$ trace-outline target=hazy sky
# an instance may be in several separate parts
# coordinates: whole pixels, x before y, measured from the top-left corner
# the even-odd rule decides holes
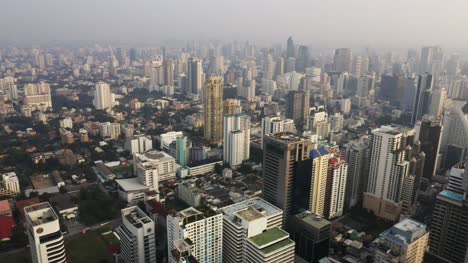
[[[185,40],[207,38],[279,42],[283,43],[290,34],[297,42],[323,47],[339,47],[346,46],[355,47],[369,45],[376,47],[416,47],[426,44],[439,44],[446,47],[468,48],[468,0],[264,0],[2,0],[0,20],[0,41],[14,41],[26,44],[32,41],[69,41],[82,40],[86,41],[135,42],[139,43],[163,41],[170,38]]]

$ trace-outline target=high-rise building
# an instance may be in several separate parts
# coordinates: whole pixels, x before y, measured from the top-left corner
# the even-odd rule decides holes
[[[163,75],[164,85],[174,86],[174,64],[172,59],[166,59],[168,60],[164,60],[162,65],[163,67]]]
[[[374,248],[373,261],[377,263],[400,262],[405,262],[422,263],[423,262],[425,252],[428,244],[429,234],[425,225],[414,220],[410,219],[404,219],[393,226],[389,229],[380,234],[378,238],[372,242],[372,247]]]
[[[345,203],[345,207],[349,209],[355,206],[362,201],[362,196],[367,186],[368,165],[369,151],[369,140],[366,138],[362,138],[356,141],[352,141],[344,145],[342,150],[342,154],[347,162],[348,164],[348,173],[347,177]]]
[[[432,91],[431,95],[431,99],[428,111],[428,114],[435,118],[437,118],[441,117],[443,113],[445,100],[447,99],[447,92],[445,88],[440,88],[440,89]]]
[[[382,75],[381,80],[379,92],[379,98],[388,101],[393,105],[398,106],[400,105],[400,100],[403,96],[402,81],[401,77],[398,75],[392,75],[384,74],[386,75]]]
[[[321,217],[317,216],[306,210],[292,217],[288,226],[288,231],[291,235],[291,239],[295,240],[295,247],[296,257],[299,257],[306,262],[319,262],[319,260],[328,256],[329,244],[331,229],[331,223],[327,220]]]
[[[312,149],[312,143],[308,138],[288,132],[284,133],[265,135],[263,142],[263,180],[264,180],[262,193],[265,200],[282,209],[283,209],[283,225],[284,227],[288,216],[292,214],[294,206],[295,185],[296,170],[302,161],[309,159],[309,155]],[[303,185],[310,188],[310,185]]]
[[[448,108],[444,113],[443,122],[444,131],[442,137],[441,151],[446,152],[449,145],[455,145],[463,149],[468,149],[468,103],[463,100],[452,100]]]
[[[2,175],[2,178],[4,189],[12,193],[16,194],[20,193],[20,186],[18,178],[15,172],[10,172]]]
[[[436,121],[427,120],[423,120],[416,123],[415,130],[416,128],[416,136],[415,140],[419,140],[421,144],[421,149],[425,154],[425,159],[424,166],[422,174],[423,177],[430,180],[434,176],[438,170],[440,164],[440,160],[439,155],[441,139],[442,131],[442,126]]]
[[[54,210],[48,202],[31,205],[24,208],[27,232],[29,240],[29,245],[31,253],[31,259],[33,263],[46,263],[53,262],[62,263],[67,261],[66,256],[63,236],[60,228],[59,219]]]
[[[187,77],[188,85],[186,86],[187,90],[187,93],[192,94],[196,94],[201,95],[202,89],[202,82],[203,84],[202,78],[203,72],[202,65],[202,61],[195,58],[189,58],[187,64]]]
[[[224,115],[223,136],[224,140],[223,147],[223,156],[224,162],[229,163],[231,167],[236,167],[242,164],[243,160],[248,160],[250,156],[250,117],[245,114],[237,114],[233,115]]]
[[[110,85],[104,82],[98,82],[95,87],[95,90],[93,103],[96,109],[101,110],[103,110],[111,108],[114,106],[115,102],[114,94],[112,93],[111,92]]]
[[[400,127],[386,126],[382,126],[379,128],[372,130],[370,141],[370,158],[369,175],[366,192],[364,194],[363,208],[371,211],[379,217],[394,221],[400,216],[401,208],[400,202],[402,197],[402,190],[405,179],[408,176],[410,163],[407,161],[405,148],[413,138],[415,130],[406,130]]]
[[[249,263],[269,263],[278,262],[291,263],[295,262],[294,259],[294,250],[295,246],[294,242],[289,238],[289,234],[285,231],[277,227],[276,227],[264,231],[264,232],[257,235],[251,237],[247,239],[246,247],[247,255],[244,262]]]
[[[288,58],[291,57],[296,57],[295,53],[296,53],[295,45],[293,40],[292,37],[293,36],[290,36],[287,41],[286,57]]]
[[[327,181],[324,216],[328,218],[335,218],[343,215],[344,210],[345,198],[345,193],[347,180],[348,170],[348,165],[346,162],[344,157],[340,156],[333,156],[333,153],[328,160],[328,173],[326,181]]]
[[[329,152],[323,148],[320,148],[310,151],[310,156],[312,160],[312,173],[310,185],[309,202],[309,210],[314,214],[322,217],[326,215],[326,206],[327,190],[328,168],[330,156]]]
[[[429,254],[436,258],[433,262],[442,262],[446,263],[459,262],[465,262],[468,257],[468,180],[468,163],[466,162],[456,169],[465,169],[461,185],[456,186],[458,180],[451,180],[454,184],[451,190],[444,190],[437,195],[436,204],[432,216],[432,227],[429,240]],[[453,190],[453,189],[464,189],[462,194]]]
[[[301,72],[305,72],[306,68],[308,68],[309,67],[310,57],[309,51],[307,46],[301,45],[300,47],[299,45],[298,52],[296,62],[296,68],[295,66],[296,71]]]
[[[24,105],[33,109],[33,110],[37,110],[44,111],[48,108],[52,108],[52,102],[51,95],[50,84],[42,82],[38,84],[28,84],[24,86],[24,102],[23,100]]]
[[[121,210],[122,222],[123,223],[117,230],[118,235],[120,238],[121,249],[120,260],[126,263],[156,263],[156,253],[155,230],[155,225],[152,219],[145,214],[141,209],[136,206],[132,206]]]
[[[193,256],[198,262],[215,263],[219,263],[223,262],[223,215],[207,207],[201,207],[195,208],[191,207],[177,213],[176,215],[167,215],[167,238],[169,263],[178,263],[187,256]]]
[[[309,112],[306,123],[306,130],[311,131],[312,133],[317,135],[318,139],[323,140],[324,140],[329,137],[328,136],[330,131],[330,125],[328,121],[328,114],[326,111],[324,106],[319,106],[315,107],[310,107]]]
[[[204,94],[204,138],[212,143],[220,143],[223,138],[223,131],[222,127],[223,123],[223,81],[221,77],[210,77],[207,82],[206,87]]]
[[[242,112],[242,108],[239,100],[235,99],[228,99],[224,101],[224,108],[223,113],[226,114],[239,114]]]
[[[246,247],[249,238],[253,237],[260,234],[269,229],[276,228],[280,228],[282,223],[283,211],[262,199],[257,197],[240,202],[220,209],[223,214],[223,262],[231,263],[240,262],[246,262],[248,257]],[[272,242],[271,244],[265,247],[274,246],[278,242]],[[281,246],[271,251],[281,250]]]
[[[429,112],[429,108],[431,96],[433,81],[432,75],[428,74],[418,75],[418,80],[416,92],[414,102],[411,122],[413,125],[425,115]]]
[[[192,145],[187,136],[178,136],[175,142],[176,147],[175,148],[176,151],[175,156],[176,161],[180,166],[185,167],[190,161],[190,151],[191,145]]]
[[[152,141],[151,136],[148,136],[143,134],[140,134],[133,136],[126,139],[124,147],[127,150],[131,153],[142,153],[150,150],[153,149]]]
[[[106,139],[108,138],[112,140],[115,140],[119,138],[121,134],[120,124],[119,123],[115,123],[105,122],[100,124],[100,134],[102,138]]]
[[[136,153],[133,154],[134,168],[134,173],[138,178],[141,184],[150,187],[150,190],[158,191],[158,185],[159,181],[165,181],[170,179],[174,179],[176,174],[176,169],[175,160],[173,157],[162,151],[151,150],[142,154]]]
[[[293,120],[289,119],[284,120],[279,116],[273,116],[271,117],[266,117],[262,118],[262,125],[261,144],[261,148],[263,148],[263,142],[264,136],[271,134],[274,134],[282,132],[291,132],[295,133],[296,129]]]
[[[352,68],[352,56],[351,49],[347,48],[339,48],[341,49],[336,49],[334,55],[334,61],[333,66],[334,64],[334,70],[338,72],[351,72]]]
[[[287,106],[286,117],[293,119],[296,125],[300,127],[306,122],[307,116],[309,109],[309,94],[308,92],[292,90],[293,91],[289,91],[287,101]]]
[[[2,79],[0,79],[0,91],[10,100],[17,100],[18,98],[18,92],[16,83],[16,79],[12,77],[6,77]]]

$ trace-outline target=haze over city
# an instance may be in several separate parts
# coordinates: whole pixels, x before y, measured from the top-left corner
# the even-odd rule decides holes
[[[468,22],[468,2],[464,0],[443,1],[439,0],[356,0],[352,1],[338,0],[291,0],[287,1],[273,0],[241,0],[233,1],[201,0],[197,1],[187,0],[138,0],[134,1],[118,0],[93,0],[71,1],[47,0],[17,0],[2,2],[0,43],[11,42],[25,45],[25,42],[38,43],[85,41],[92,42],[138,44],[159,43],[169,40],[204,40],[208,39],[254,41],[264,44],[279,43],[289,35],[294,35],[296,42],[320,48],[331,47],[356,47],[371,46],[377,48],[397,48],[418,47],[424,45],[441,45],[447,48],[464,49],[468,44],[468,37],[466,33]]]

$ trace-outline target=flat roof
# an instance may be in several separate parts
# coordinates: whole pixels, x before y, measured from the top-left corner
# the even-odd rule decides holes
[[[282,215],[282,210],[279,208],[269,203],[263,199],[259,197],[255,197],[244,201],[227,206],[220,209],[223,213],[226,220],[233,221],[237,215],[236,213],[240,211],[249,209],[250,208],[255,210],[264,216],[268,217],[276,215]]]
[[[137,228],[141,228],[144,224],[152,223],[152,220],[141,210],[137,207],[134,206],[120,210],[125,220],[127,221]]]
[[[45,202],[41,203],[30,206],[24,208],[26,215],[26,216],[32,223],[35,226],[58,220],[58,218],[53,209],[48,202]]]
[[[443,190],[445,191],[440,192],[439,195],[450,199],[455,201],[460,202],[464,201],[464,196],[460,194],[455,193],[451,191]]]
[[[30,177],[34,189],[39,189],[48,188],[54,186],[54,185],[51,178],[47,175],[38,175],[36,176]]]
[[[138,179],[139,178],[129,178],[127,179],[121,179],[115,180],[118,185],[125,191],[129,192],[134,191],[149,190],[149,187],[142,184],[140,182]]]
[[[262,249],[262,251],[264,254],[268,254],[281,248],[289,245],[295,242],[288,238]]]
[[[251,207],[250,207],[245,210],[238,211],[237,214],[240,217],[248,221],[250,221],[258,219],[264,217],[261,213]]]
[[[286,143],[293,143],[305,141],[309,141],[309,139],[308,138],[298,134],[290,132],[280,132],[282,133],[269,134],[265,136],[271,138],[272,138],[278,141]]]
[[[296,215],[295,216],[304,222],[318,229],[322,229],[323,228],[331,225],[331,222],[323,218],[311,213],[310,211],[305,211]]]
[[[282,240],[289,237],[289,234],[283,230],[277,227],[276,227],[269,229],[258,235],[249,238],[255,245],[261,249],[267,246],[273,242]]]

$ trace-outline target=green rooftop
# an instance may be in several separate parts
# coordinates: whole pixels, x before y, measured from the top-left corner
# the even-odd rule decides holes
[[[264,232],[258,235],[251,237],[250,240],[257,246],[261,249],[272,242],[283,239],[289,236],[288,233],[282,230],[277,227],[266,230],[265,232]]]
[[[264,254],[268,254],[279,249],[288,245],[294,242],[290,239],[288,238],[272,245],[265,247],[267,248],[262,249],[262,251]]]

